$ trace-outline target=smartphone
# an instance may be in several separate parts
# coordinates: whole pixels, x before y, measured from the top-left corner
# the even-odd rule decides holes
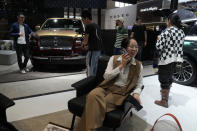
[[[125,48],[123,48],[121,49],[122,53],[123,54],[127,54],[127,52]]]
[[[125,48],[123,48],[121,49],[122,53],[123,54],[129,55],[128,54],[128,53]],[[126,63],[128,64],[130,61],[130,60]]]

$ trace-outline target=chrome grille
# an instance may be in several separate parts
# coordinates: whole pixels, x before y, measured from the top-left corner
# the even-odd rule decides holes
[[[72,47],[73,38],[71,37],[67,37],[53,36],[50,36],[46,37],[41,37],[40,40],[40,45],[43,47],[61,48],[68,47]]]

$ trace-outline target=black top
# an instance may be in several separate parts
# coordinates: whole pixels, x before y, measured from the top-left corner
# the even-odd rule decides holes
[[[88,49],[89,51],[96,50],[101,50],[102,39],[101,38],[101,32],[100,28],[97,24],[93,23],[86,25],[85,34],[88,34],[89,35],[88,42]]]
[[[146,26],[144,25],[134,25],[132,29],[132,32],[134,32],[134,38],[135,38],[137,42],[144,42],[145,40],[144,30],[145,32],[146,30]]]

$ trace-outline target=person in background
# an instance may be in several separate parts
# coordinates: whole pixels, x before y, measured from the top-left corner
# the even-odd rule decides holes
[[[17,57],[18,63],[19,68],[21,73],[23,74],[29,71],[30,70],[26,67],[29,59],[29,41],[30,37],[35,36],[35,35],[27,24],[24,23],[25,17],[24,13],[20,12],[19,12],[17,16],[18,21],[12,24],[10,30],[10,34],[13,38],[14,36],[14,46],[16,50]],[[22,62],[22,55],[24,55],[24,62]]]
[[[117,29],[116,38],[114,46],[114,55],[120,55],[121,53],[121,42],[123,39],[128,37],[128,31],[124,26],[123,24],[124,22],[122,17],[121,17],[117,19],[116,22]]]
[[[95,76],[97,71],[98,60],[101,53],[101,48],[102,44],[101,33],[100,27],[92,21],[92,15],[89,11],[85,10],[84,10],[81,15],[83,23],[86,25],[85,32],[84,40],[82,42],[82,46],[88,51],[87,53],[86,60],[87,72],[87,76]]]
[[[133,26],[130,37],[136,39],[136,40],[138,44],[138,53],[136,57],[138,60],[142,61],[142,53],[143,49],[147,44],[147,37],[146,26],[142,24],[142,20],[139,16],[136,20],[136,24]]]
[[[9,39],[9,34],[8,29],[9,31],[8,26],[8,21],[5,16],[1,16],[0,14],[0,40],[5,40]]]
[[[184,39],[185,35],[182,29],[180,29],[181,27],[181,21],[178,15],[179,14],[173,13],[169,15],[167,21],[166,20],[167,28],[160,34],[162,35],[158,36],[158,40],[156,44],[156,47],[158,51],[159,55],[159,61],[158,65],[159,65],[158,75],[160,83],[161,91],[160,89],[161,95],[161,100],[157,100],[156,99],[155,104],[168,108],[168,99],[171,86],[173,81],[172,76],[177,64],[179,64],[183,62],[183,49]]]
[[[122,105],[123,101],[127,98],[128,95],[132,95],[141,105],[140,95],[142,88],[143,84],[142,73],[143,68],[141,62],[135,59],[136,53],[137,55],[138,47],[137,42],[133,39],[128,38],[122,43],[121,47],[125,49],[125,53],[121,55],[115,55],[111,57],[109,61],[106,69],[104,75],[104,81],[89,93],[86,98],[86,104],[80,122],[78,126],[77,131],[93,131],[98,128],[102,126],[105,118],[105,113],[114,110],[119,106]]]

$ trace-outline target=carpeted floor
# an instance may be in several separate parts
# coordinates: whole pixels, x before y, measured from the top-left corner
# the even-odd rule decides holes
[[[20,82],[2,83],[0,83],[0,92],[10,98],[15,100],[33,97],[38,96],[46,95],[51,94],[63,92],[75,89],[70,85],[86,77],[85,73],[82,74],[72,75],[63,76],[59,77],[55,77],[43,79],[31,80]]]
[[[51,122],[68,128],[70,127],[72,118],[72,114],[67,110],[63,110],[65,111],[61,111],[45,115],[40,116],[22,120],[13,122],[11,123],[20,131],[43,131],[43,130],[48,123]],[[151,127],[152,126],[146,123],[146,122],[135,115],[131,116],[133,117],[128,117],[122,125],[116,130],[119,131],[150,131]],[[102,128],[99,129],[99,131],[112,131],[112,129],[102,127]],[[76,120],[74,131],[76,131],[76,128],[80,119],[80,118],[77,117]]]
[[[61,70],[58,72],[59,71],[40,70],[42,71],[38,70],[32,71],[25,74],[21,74],[19,71],[15,71],[3,74],[0,75],[0,83],[5,83],[21,81],[31,80],[40,79],[49,78],[53,77],[64,76],[78,74],[85,73],[85,71],[81,69],[77,69],[73,70]]]
[[[50,94],[62,92],[69,90],[72,90],[71,84],[72,84],[86,77],[85,72],[84,70],[79,68],[63,67],[63,69],[62,70],[55,68],[54,70],[52,69],[45,69],[39,70],[25,74],[19,74],[19,72],[12,73],[8,75],[4,74],[0,74],[0,87],[0,92],[10,98],[15,100],[20,99]],[[152,66],[145,66],[144,65],[143,76],[147,76],[154,75],[153,71]],[[8,81],[15,81],[17,80],[23,80],[25,81],[9,82]],[[1,83],[1,82],[5,82],[7,81],[7,83]],[[35,79],[33,80],[27,80],[29,79]],[[77,75],[72,75],[72,74],[76,74]],[[72,69],[74,70],[70,70],[70,68]],[[44,78],[46,79],[41,79]]]

